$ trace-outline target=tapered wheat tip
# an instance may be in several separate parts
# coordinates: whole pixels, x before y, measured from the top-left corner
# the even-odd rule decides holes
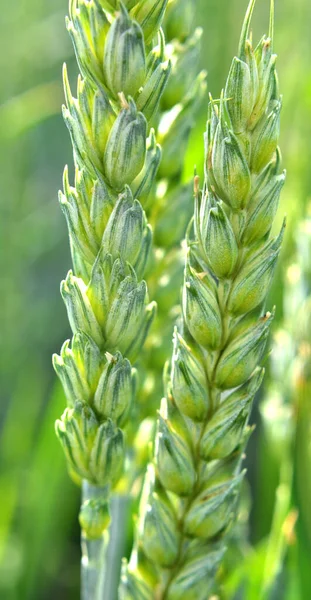
[[[269,32],[269,37],[271,40],[271,47],[273,48],[274,33],[275,13],[275,4],[274,0],[271,0],[270,7],[270,13]]]
[[[239,43],[239,47],[238,54],[241,58],[244,57],[245,51],[245,46],[248,36],[249,36],[250,26],[251,21],[256,0],[250,0],[245,16],[244,21],[242,27],[240,39]]]

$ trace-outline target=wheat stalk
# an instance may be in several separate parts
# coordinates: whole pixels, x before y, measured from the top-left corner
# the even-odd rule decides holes
[[[198,178],[195,179],[195,213],[193,225],[189,228],[182,303],[183,317],[181,326],[175,332],[172,359],[166,378],[166,397],[161,404],[153,463],[149,467],[141,504],[136,544],[129,565],[125,565],[120,589],[122,600],[193,600],[205,600],[214,590],[215,574],[225,551],[225,536],[235,516],[239,488],[244,475],[241,465],[245,446],[251,430],[248,423],[253,398],[262,381],[263,369],[258,366],[262,357],[274,314],[263,310],[283,237],[284,224],[279,236],[269,237],[285,176],[279,173],[280,155],[278,148],[280,101],[273,50],[273,24],[274,6],[271,2],[270,31],[253,50],[249,30],[255,0],[250,1],[241,33],[238,57],[234,58],[224,91],[219,102],[211,100],[205,141],[206,153],[206,168],[204,188],[200,193]]]
[[[95,598],[102,595],[101,559],[104,535],[110,520],[108,504],[110,494],[122,475],[125,455],[124,430],[135,394],[135,370],[132,365],[141,350],[155,312],[155,303],[149,303],[147,285],[143,279],[152,243],[152,232],[142,205],[147,201],[161,159],[161,151],[151,130],[148,138],[151,120],[155,115],[171,69],[169,61],[164,60],[163,35],[159,32],[167,0],[147,1],[106,2],[97,0],[70,0],[67,27],[72,39],[80,72],[77,87],[77,99],[72,95],[65,65],[63,74],[66,104],[62,112],[71,136],[76,170],[74,187],[70,186],[67,167],[64,172],[64,190],[60,194],[60,203],[68,224],[73,269],[62,283],[61,289],[73,335],[72,341],[66,341],[59,356],[54,354],[53,363],[65,391],[68,407],[56,426],[56,431],[64,450],[69,471],[75,481],[83,482],[83,500],[80,513],[83,546],[82,569],[82,592],[84,598]],[[160,42],[157,48],[152,45],[158,34]]]

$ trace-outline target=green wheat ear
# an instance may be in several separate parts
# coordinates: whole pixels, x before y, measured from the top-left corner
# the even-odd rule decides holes
[[[164,39],[160,29],[168,0],[127,0],[123,2],[94,0],[70,0],[66,25],[72,39],[80,72],[76,97],[71,93],[66,66],[63,73],[66,104],[63,108],[63,115],[72,140],[75,168],[75,186],[70,185],[67,167],[64,172],[63,190],[58,197],[68,225],[73,267],[61,285],[61,291],[67,310],[73,338],[65,342],[59,356],[54,354],[53,363],[65,391],[68,407],[56,426],[56,431],[64,450],[69,471],[75,481],[83,483],[84,490],[80,521],[83,532],[85,556],[83,560],[83,597],[92,598],[100,591],[99,573],[102,569],[99,546],[92,542],[101,539],[109,524],[107,504],[111,491],[118,484],[123,472],[125,452],[124,430],[135,395],[136,373],[132,366],[141,350],[155,313],[155,303],[150,303],[144,276],[152,244],[152,233],[144,209],[160,163],[161,152],[149,123],[155,115],[172,66],[154,46],[157,42],[164,47]]]
[[[136,487],[139,475],[145,470],[149,456],[150,428],[145,425],[156,418],[159,394],[161,394],[163,365],[170,350],[172,325],[174,309],[179,302],[179,290],[183,275],[183,252],[181,245],[190,218],[193,211],[191,199],[192,181],[183,182],[182,171],[191,131],[194,125],[196,116],[206,94],[206,73],[198,71],[203,29],[194,29],[193,23],[197,9],[197,2],[193,0],[170,0],[163,24],[166,37],[166,55],[172,63],[172,70],[159,106],[156,131],[162,150],[162,156],[154,187],[145,206],[147,217],[152,226],[155,250],[149,263],[146,278],[151,296],[157,301],[157,314],[139,361],[140,382],[141,386],[138,390],[136,407],[126,431],[134,438],[132,448],[145,446],[145,451],[132,456],[133,468],[127,470]]]
[[[224,91],[218,103],[211,99],[205,141],[206,154],[204,187],[200,192],[198,178],[195,179],[195,215],[189,231],[182,299],[183,320],[174,334],[174,347],[166,382],[166,397],[161,404],[153,462],[150,466],[141,503],[135,547],[129,565],[124,567],[120,591],[122,600],[204,600],[215,591],[215,576],[225,550],[226,534],[235,517],[239,489],[244,475],[242,468],[243,453],[251,430],[248,424],[253,398],[262,381],[263,370],[259,365],[263,355],[273,317],[264,307],[282,241],[284,226],[276,237],[271,237],[271,230],[285,176],[280,170],[280,154],[278,143],[281,102],[275,68],[276,57],[273,51],[273,1],[271,5],[270,35],[263,37],[255,49],[250,40],[250,23],[255,2],[251,0],[243,25],[238,56],[233,60]]]

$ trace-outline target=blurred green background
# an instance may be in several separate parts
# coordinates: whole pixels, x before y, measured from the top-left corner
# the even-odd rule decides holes
[[[62,413],[65,403],[51,366],[51,355],[70,334],[64,307],[59,294],[59,284],[70,266],[66,227],[57,200],[64,163],[72,163],[69,137],[62,121],[60,106],[62,102],[61,65],[66,60],[72,79],[77,72],[70,41],[65,28],[66,0],[21,0],[1,5],[0,32],[0,133],[1,287],[1,326],[0,489],[0,599],[77,599],[79,580],[79,533],[76,520],[80,492],[67,477],[64,460],[54,434],[54,421]],[[266,558],[277,489],[289,494],[275,524],[276,536],[272,541],[272,556],[278,556],[278,580],[271,597],[298,600],[311,598],[311,520],[306,499],[310,490],[310,464],[307,459],[306,445],[295,441],[296,430],[300,437],[309,433],[301,424],[294,409],[291,413],[293,433],[286,451],[287,463],[295,474],[282,480],[282,460],[284,456],[273,437],[268,437],[257,406],[253,418],[258,424],[248,452],[248,468],[254,502],[251,516],[250,539],[256,546],[246,564],[255,579],[261,578],[263,562]],[[310,146],[311,132],[311,0],[276,0],[276,24],[275,47],[279,57],[278,67],[281,91],[284,97],[281,143],[284,162],[288,175],[280,217],[286,212],[288,220],[287,234],[275,284],[271,293],[271,305],[277,304],[275,331],[283,324],[284,269],[295,259],[298,224],[305,215],[311,196]],[[197,23],[205,29],[201,65],[208,70],[209,91],[218,98],[236,47],[247,0],[198,0]],[[185,167],[185,178],[192,174],[194,163],[202,174],[203,154],[202,135],[205,123],[207,100],[193,133]],[[268,29],[268,0],[258,0],[254,21],[255,40]],[[303,424],[310,419],[310,397],[306,391],[300,401]],[[283,534],[283,522],[288,516],[295,520],[295,506],[299,514],[295,532],[289,527],[288,535]],[[259,598],[256,586],[234,597]],[[229,597],[233,597],[234,577],[228,582]],[[269,376],[262,394],[261,403],[269,387]],[[234,576],[245,577],[237,570]]]

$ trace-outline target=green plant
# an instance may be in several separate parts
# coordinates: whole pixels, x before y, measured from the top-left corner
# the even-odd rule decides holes
[[[61,288],[73,334],[72,342],[66,341],[59,356],[54,355],[53,364],[65,390],[68,407],[55,426],[66,456],[69,472],[76,481],[83,484],[83,497],[80,515],[82,531],[82,594],[85,599],[102,595],[104,539],[110,519],[108,504],[111,490],[117,486],[122,476],[125,453],[124,430],[135,394],[136,373],[132,366],[142,347],[155,312],[155,303],[149,303],[146,283],[143,279],[152,244],[152,233],[142,205],[146,202],[159,164],[161,153],[151,130],[148,142],[147,135],[170,72],[170,63],[163,60],[163,43],[153,49],[153,41],[160,28],[167,0],[117,3],[92,0],[70,0],[67,27],[72,39],[80,71],[77,88],[77,100],[71,93],[66,67],[63,72],[66,103],[63,112],[72,140],[76,170],[74,187],[70,186],[66,167],[64,174],[64,192],[60,192],[60,202],[68,224],[73,266]]]
[[[68,477],[62,449],[51,425],[63,413],[65,401],[61,385],[50,369],[50,355],[69,335],[65,309],[56,288],[70,264],[66,222],[54,196],[62,167],[70,158],[70,140],[58,114],[63,95],[59,74],[61,61],[66,61],[73,86],[77,69],[70,39],[63,24],[66,5],[63,0],[18,2],[4,2],[1,8],[0,31],[4,51],[0,56],[2,78],[0,152],[1,156],[0,199],[3,248],[1,269],[2,297],[0,448],[1,511],[0,516],[0,597],[7,600],[60,597],[69,600],[79,598],[79,551],[77,515],[80,490]],[[220,600],[258,600],[279,479],[280,438],[285,430],[287,414],[285,409],[283,427],[280,389],[286,391],[285,403],[291,391],[290,372],[298,376],[299,400],[294,402],[295,433],[289,451],[294,475],[292,501],[297,508],[299,516],[279,573],[267,600],[295,600],[308,597],[311,586],[309,497],[310,459],[304,449],[308,447],[310,392],[294,366],[307,359],[305,342],[298,357],[283,366],[286,378],[282,378],[281,361],[286,360],[288,345],[295,344],[301,325],[304,336],[305,308],[301,303],[289,318],[286,339],[278,334],[279,326],[283,326],[284,275],[295,251],[294,240],[298,233],[300,261],[303,257],[299,224],[310,198],[311,172],[309,166],[311,75],[310,0],[297,0],[294,11],[292,0],[276,2],[277,24],[275,44],[282,59],[278,67],[282,86],[282,156],[290,171],[282,197],[282,213],[288,214],[288,224],[267,306],[277,306],[273,327],[277,348],[271,345],[273,367],[266,361],[267,372],[254,404],[251,422],[257,425],[247,450],[248,480],[253,503],[245,537],[247,554],[241,555],[234,526],[226,539],[227,550],[218,577],[221,582]],[[137,365],[144,394],[139,386],[126,431],[127,448],[130,453],[133,447],[128,434],[129,423],[135,427],[141,415],[149,414],[156,421],[156,408],[163,393],[161,376],[153,373],[156,359],[158,374],[170,352],[172,324],[179,309],[166,313],[164,293],[170,289],[179,295],[183,264],[178,278],[168,262],[173,256],[173,247],[158,266],[162,285],[167,272],[169,283],[157,290],[155,263],[148,266],[147,281],[150,299],[158,301],[157,313]],[[238,0],[178,0],[179,6],[194,9],[196,23],[204,28],[200,64],[208,69],[210,91],[217,97],[230,62],[244,5]],[[197,118],[185,159],[183,182],[192,179],[194,163],[201,175],[203,164],[203,146],[201,139],[206,119],[206,103]],[[171,195],[163,194],[167,204],[160,227],[166,244],[167,209],[172,216],[169,236],[176,232],[174,217],[181,216],[181,204],[193,212],[191,192],[177,198],[174,208]],[[265,397],[268,383],[277,376],[283,384],[273,383],[274,404],[264,409],[264,424],[258,410]],[[117,522],[124,535],[123,555],[129,556],[131,540],[130,504],[125,528],[123,518]],[[267,3],[261,0],[257,5],[253,29],[254,33],[262,31]],[[166,44],[181,33],[167,26],[172,5],[170,1],[163,21]],[[148,374],[156,384],[151,394],[141,365],[148,353]],[[156,202],[153,192],[146,207],[148,222],[153,224],[151,212]],[[145,440],[151,439],[150,420],[139,426]],[[131,512],[137,512],[137,479],[132,489]],[[231,584],[242,570],[241,585],[234,588]],[[153,230],[154,245],[165,249]],[[292,284],[295,295],[300,284],[293,277]],[[284,541],[286,530],[283,526],[278,538]],[[106,554],[110,564],[117,565],[118,561]],[[157,335],[158,343],[151,352],[151,344]],[[145,459],[150,461],[150,454],[144,450]],[[115,520],[112,512],[112,539]],[[158,129],[158,116],[152,125]],[[271,426],[267,436],[266,419]]]
[[[195,216],[189,228],[182,303],[183,319],[174,336],[174,346],[170,366],[165,375],[166,397],[161,404],[153,462],[149,467],[142,497],[136,543],[129,564],[124,569],[120,590],[122,600],[180,600],[203,600],[217,589],[216,574],[224,553],[226,533],[235,517],[238,494],[244,474],[242,467],[244,449],[251,430],[248,423],[253,398],[262,381],[263,369],[258,366],[264,352],[273,316],[264,307],[282,241],[284,226],[275,238],[270,235],[285,177],[280,171],[280,155],[278,144],[281,101],[279,96],[273,48],[274,5],[271,1],[270,30],[253,50],[249,30],[255,0],[250,0],[241,35],[238,57],[234,58],[225,87],[218,103],[211,99],[205,142],[205,179],[203,191],[199,191],[199,179],[195,177]]]

